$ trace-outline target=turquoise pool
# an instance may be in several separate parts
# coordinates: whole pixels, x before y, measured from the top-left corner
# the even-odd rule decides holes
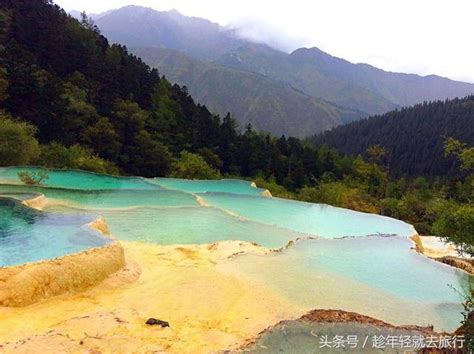
[[[79,209],[123,209],[139,207],[161,207],[184,206],[198,206],[197,197],[190,194],[177,191],[158,189],[146,190],[134,189],[126,189],[120,190],[116,189],[104,190],[76,190],[56,188],[45,188],[32,186],[12,185],[0,185],[0,193],[19,193],[24,192],[44,194],[48,199],[52,205],[61,205]]]
[[[0,266],[13,265],[69,254],[110,242],[84,225],[99,217],[104,217],[113,235],[120,240],[154,243],[166,245],[181,244],[202,244],[228,240],[252,241],[268,248],[280,248],[297,239],[303,240],[279,253],[262,256],[244,255],[219,265],[224,272],[239,269],[240,274],[268,285],[299,306],[309,308],[339,308],[364,314],[397,324],[435,325],[435,329],[452,330],[457,327],[461,318],[461,298],[454,288],[462,293],[466,291],[470,280],[465,273],[428,259],[415,253],[408,238],[416,232],[411,225],[395,219],[328,206],[260,196],[261,190],[244,181],[233,180],[211,181],[187,181],[175,179],[153,179],[112,177],[77,171],[47,171],[50,177],[43,186],[22,186],[16,175],[25,168],[0,169]],[[30,209],[7,196],[22,199],[42,193],[48,199],[43,212]],[[27,171],[39,171],[35,167]]]
[[[189,180],[169,178],[156,178],[154,179],[150,179],[149,181],[165,188],[183,191],[193,193],[220,192],[235,194],[254,195],[259,196],[266,190],[259,188],[253,187],[251,182],[233,179],[217,180]]]
[[[285,245],[290,241],[300,237],[311,237],[311,235],[306,235],[281,228],[277,228],[246,220],[242,220],[219,209],[202,207],[156,208],[138,208],[131,210],[92,210],[88,212],[62,206],[56,205],[47,208],[50,212],[61,213],[84,213],[92,218],[102,216],[107,220],[111,233],[122,240],[157,243],[165,245],[180,244],[202,244],[230,240],[253,242],[269,248],[279,248]],[[183,222],[176,222],[176,220],[183,220]]]
[[[375,235],[381,234],[386,235],[395,235],[407,237],[412,235],[416,232],[411,225],[395,219],[372,214],[363,213],[322,204],[315,204],[276,198],[267,198],[239,195],[231,195],[227,193],[206,193],[200,195],[207,204],[239,215],[256,222],[272,225],[307,234],[328,238]]]
[[[103,175],[82,171],[58,170],[44,170],[48,173],[49,178],[43,182],[44,186],[49,187],[66,188],[70,189],[89,190],[127,189],[160,189],[158,185],[147,182],[144,178],[134,177],[118,177]],[[8,168],[0,168],[0,183],[4,184],[21,183],[18,177],[18,172],[27,172],[34,173],[44,169],[33,167],[10,167]]]
[[[11,266],[53,258],[82,251],[94,247],[102,246],[112,242],[98,232],[84,225],[92,221],[89,217],[82,215],[61,215],[39,212],[22,205],[19,201],[8,198],[0,198],[0,267]]]
[[[375,236],[363,238],[304,240],[280,253],[271,256],[243,255],[233,261],[244,275],[267,285],[286,296],[291,301],[310,310],[331,308],[357,312],[396,324],[434,325],[437,330],[451,331],[457,328],[462,318],[462,294],[467,294],[470,280],[468,274],[420,255],[410,249],[410,241],[405,238]],[[229,266],[223,265],[224,270]]]
[[[419,255],[411,250],[412,244],[408,239],[397,237],[368,237],[359,239],[329,240],[319,240],[300,242],[288,250],[289,257],[299,258],[307,269],[324,269],[352,279],[402,298],[418,301],[434,302],[443,300],[454,303],[459,302],[459,294],[450,287],[453,286],[467,295],[468,275],[453,268],[425,258]]]

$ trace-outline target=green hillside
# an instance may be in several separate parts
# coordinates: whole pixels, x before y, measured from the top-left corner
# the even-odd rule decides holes
[[[397,108],[395,104],[376,92],[362,87],[356,82],[347,81],[343,78],[334,77],[323,72],[310,60],[298,61],[295,57],[260,44],[248,44],[225,54],[217,60],[219,64],[240,70],[259,73],[273,79],[290,85],[309,95],[322,98],[340,105],[372,114],[385,112]]]
[[[263,75],[245,71],[233,69],[207,61],[203,61],[192,58],[174,50],[159,48],[134,48],[133,52],[151,66],[159,69],[169,80],[186,86],[193,97],[198,101],[206,105],[209,109],[222,115],[231,112],[242,128],[250,123],[253,127],[261,131],[267,131],[278,136],[283,134],[292,136],[303,137],[308,136],[308,132],[320,132],[348,122],[362,118],[364,113],[344,108],[323,100],[312,97],[284,83],[274,81]]]
[[[384,163],[393,175],[398,176],[406,175],[411,176],[423,175],[428,176],[436,176],[457,175],[459,167],[454,158],[446,159],[443,153],[445,138],[450,137],[455,138],[471,146],[474,145],[474,95],[463,99],[425,103],[406,108],[339,127],[315,137],[316,144],[327,144],[347,154],[365,154],[368,147],[372,145],[379,145],[385,149],[386,154]]]

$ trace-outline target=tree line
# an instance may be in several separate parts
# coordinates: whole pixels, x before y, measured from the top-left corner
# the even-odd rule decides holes
[[[405,108],[338,127],[314,137],[312,141],[318,145],[327,144],[346,154],[361,154],[367,157],[366,150],[371,145],[380,145],[387,151],[383,162],[393,177],[414,177],[422,175],[429,178],[450,176],[454,177],[460,175],[458,161],[452,157],[447,159],[443,155],[443,143],[446,138],[453,137],[469,145],[474,145],[474,95],[469,97],[443,101],[426,102],[410,107]]]

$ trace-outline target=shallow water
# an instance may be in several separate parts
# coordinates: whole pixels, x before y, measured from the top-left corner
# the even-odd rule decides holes
[[[206,193],[200,195],[206,203],[212,206],[224,209],[254,221],[285,228],[295,231],[322,237],[329,238],[352,236],[363,236],[381,234],[405,236],[406,237],[413,235],[415,231],[412,226],[396,219],[338,208],[322,204],[315,204],[275,198],[266,198],[251,196],[233,195],[222,193]]]
[[[193,193],[220,192],[236,194],[253,195],[259,196],[265,191],[264,189],[253,187],[250,182],[246,181],[233,179],[219,180],[191,180],[168,178],[156,178],[148,180],[165,188],[178,190]]]
[[[460,292],[466,294],[469,279],[466,273],[421,256],[410,250],[410,241],[399,237],[369,237],[331,240],[307,240],[299,242],[281,253],[269,256],[243,255],[234,260],[242,274],[265,284],[285,295],[290,301],[310,309],[319,308],[340,309],[357,312],[395,324],[416,324],[426,326],[432,324],[439,330],[453,330],[458,327],[462,317],[460,313],[462,309]],[[236,268],[234,264],[221,266],[227,271]]]
[[[99,233],[84,225],[92,221],[89,217],[76,215],[59,215],[40,212],[31,209],[12,199],[0,198],[0,266],[9,266],[53,258],[82,251],[88,248],[102,246],[112,242],[103,237]]]
[[[102,216],[106,219],[112,234],[118,238],[124,240],[157,243],[165,245],[180,244],[200,244],[231,240],[237,240],[257,243],[267,248],[278,248],[303,235],[291,231],[240,219],[221,210],[213,208],[197,207],[182,207],[178,208],[139,208],[131,210],[95,210],[88,213],[92,217]],[[46,210],[63,213],[76,213],[80,211],[65,207],[57,206],[51,206]],[[177,220],[184,220],[178,223]]]
[[[125,189],[159,189],[159,186],[145,181],[145,179],[136,177],[118,177],[103,175],[82,171],[58,170],[45,170],[49,178],[43,181],[44,186],[50,187],[76,189],[89,190]],[[17,173],[21,172],[28,172],[33,173],[43,170],[35,167],[11,167],[9,168],[0,168],[0,183],[21,183]]]
[[[318,236],[322,239],[301,241],[279,253],[264,256],[244,255],[219,265],[222,271],[237,273],[268,285],[290,301],[309,310],[315,308],[340,309],[358,312],[396,324],[434,325],[437,330],[451,330],[457,327],[461,318],[461,297],[448,284],[463,292],[469,281],[465,273],[427,259],[414,252],[408,239],[415,231],[411,226],[398,220],[324,205],[299,202],[260,196],[261,191],[247,182],[234,180],[212,181],[188,181],[173,179],[120,178],[75,171],[48,171],[50,178],[42,187],[18,185],[17,172],[26,168],[0,169],[0,194],[21,199],[41,193],[48,197],[44,212],[37,212],[9,199],[4,199],[0,211],[0,265],[10,265],[51,258],[104,244],[104,238],[83,225],[100,216],[104,217],[113,235],[119,239],[164,244],[198,244],[229,240],[254,242],[269,248],[279,248],[296,239]]]
[[[122,209],[147,206],[153,207],[172,206],[198,206],[197,198],[190,194],[177,191],[173,191],[160,189],[152,190],[129,189],[119,190],[93,190],[89,191],[83,190],[76,190],[53,188],[45,188],[32,186],[10,185],[0,185],[0,193],[18,193],[27,191],[30,193],[39,193],[44,194],[52,206],[57,204],[74,208],[87,209]]]
[[[327,269],[327,270],[390,293],[396,296],[408,299],[426,301],[438,301],[442,299],[453,302],[458,302],[459,296],[448,284],[460,290],[467,282],[467,276],[453,268],[428,259],[414,252],[410,249],[412,245],[411,241],[398,237],[369,237],[358,239],[332,240],[321,240],[300,242],[288,250],[289,256],[303,260],[307,269]]]

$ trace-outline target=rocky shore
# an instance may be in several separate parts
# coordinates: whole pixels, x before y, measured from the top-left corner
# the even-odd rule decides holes
[[[439,237],[433,236],[422,236],[416,235],[411,237],[417,252],[437,261],[463,270],[474,276],[474,259],[467,256],[461,256],[461,255],[453,244],[447,243]]]
[[[366,316],[353,312],[348,312],[340,310],[333,310],[315,309],[295,320],[285,320],[269,327],[255,337],[248,340],[238,349],[226,353],[240,353],[244,352],[261,353],[290,352],[307,352],[330,353],[334,352],[373,353],[385,352],[392,353],[463,353],[461,348],[453,348],[445,349],[433,346],[437,338],[447,338],[460,347],[464,346],[463,340],[446,333],[436,333],[432,327],[424,327],[407,325],[397,326]],[[430,348],[423,347],[431,340],[432,344]],[[404,338],[405,342],[401,343],[399,338]],[[389,338],[394,338],[391,343]]]

